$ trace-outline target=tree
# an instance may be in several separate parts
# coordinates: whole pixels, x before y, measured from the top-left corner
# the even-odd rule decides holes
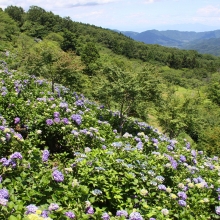
[[[119,119],[118,124],[120,131],[121,135],[123,132],[123,127],[125,116],[127,115],[129,116],[134,110],[137,103],[141,101],[139,96],[140,94],[140,90],[142,89],[139,85],[137,80],[135,76],[130,73],[126,72],[121,69],[117,67],[107,67],[104,71],[107,78],[106,80],[102,80],[102,84],[98,90],[98,96],[99,100],[110,108],[113,109],[113,105],[115,109],[119,109],[119,116],[118,114]]]
[[[18,22],[19,26],[23,26],[22,25],[24,21],[24,18],[25,12],[23,8],[22,7],[12,6],[13,5],[9,6],[6,9],[5,7],[5,12],[14,20],[17,22]]]
[[[2,11],[0,11],[0,40],[7,41],[12,41],[18,34],[19,28],[17,26],[15,21],[11,18],[10,18],[8,14]]]
[[[96,63],[97,61],[100,57],[99,53],[94,43],[92,42],[90,42],[85,45],[80,54],[81,55],[81,59],[82,61],[86,66],[85,72],[91,75],[93,75],[95,69],[97,68]]]
[[[63,36],[63,40],[61,44],[62,51],[63,50],[65,51],[72,50],[74,51],[76,48],[76,36],[71,32],[66,29],[65,31],[64,29]]]
[[[166,96],[161,103],[157,108],[159,125],[163,128],[164,132],[171,138],[177,137],[187,126],[185,122],[186,120],[186,113],[185,113],[183,108],[183,104],[180,99],[175,93],[175,90],[170,90],[166,95]]]
[[[220,107],[220,84],[219,82],[216,82],[212,83],[212,84],[208,86],[208,92],[207,90],[208,96],[208,98],[214,102],[215,103],[219,105]]]

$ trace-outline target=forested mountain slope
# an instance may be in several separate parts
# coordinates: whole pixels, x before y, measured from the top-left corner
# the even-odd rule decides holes
[[[1,57],[6,60],[11,69],[24,71],[30,75],[46,78],[51,82],[51,91],[55,91],[55,83],[61,83],[67,87],[84,94],[111,109],[118,110],[120,117],[120,131],[124,124],[124,115],[154,122],[164,132],[171,138],[179,136],[190,137],[199,149],[205,150],[211,154],[218,154],[220,145],[219,136],[220,117],[219,102],[219,76],[220,58],[209,55],[203,55],[193,50],[183,50],[155,45],[148,45],[136,41],[119,33],[94,26],[73,21],[68,17],[63,18],[36,6],[32,6],[26,13],[21,7],[10,6],[4,11],[0,11],[1,33],[0,31],[1,49]],[[186,89],[185,93],[179,92]]]

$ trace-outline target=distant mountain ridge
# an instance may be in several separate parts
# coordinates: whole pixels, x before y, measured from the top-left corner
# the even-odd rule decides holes
[[[158,44],[163,46],[172,47],[176,47],[182,49],[191,49],[196,50],[201,53],[209,53],[215,55],[220,55],[220,48],[219,44],[220,40],[220,30],[208,31],[202,32],[186,31],[168,30],[164,31],[152,30],[148,30],[140,33],[136,32],[128,31],[120,31],[116,30],[114,31],[120,32],[125,35],[137,41],[143,42],[147,44]],[[211,46],[207,46],[210,44],[211,42]]]

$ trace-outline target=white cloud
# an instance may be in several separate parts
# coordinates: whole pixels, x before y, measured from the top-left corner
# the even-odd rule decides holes
[[[162,1],[160,0],[145,0],[144,3],[149,4],[156,2]]]
[[[197,10],[198,15],[205,17],[213,17],[220,16],[220,8],[210,5],[207,6],[199,9],[198,8],[198,12]]]
[[[30,7],[28,6],[34,5],[47,9],[51,10],[57,8],[69,8],[76,7],[89,6],[93,6],[105,4],[115,2],[120,0],[77,0],[64,0],[66,1],[60,0],[0,0],[0,7],[4,9],[5,8],[10,5],[23,7],[24,8],[26,9]]]

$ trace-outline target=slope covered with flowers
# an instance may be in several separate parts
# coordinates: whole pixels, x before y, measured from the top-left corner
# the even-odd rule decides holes
[[[0,86],[0,219],[61,219],[101,219],[105,220],[114,219],[128,219],[132,220],[151,219],[219,219],[220,211],[219,201],[220,195],[220,169],[218,157],[207,157],[204,152],[195,150],[187,140],[172,140],[145,123],[127,117],[123,124],[123,128],[118,128],[119,116],[117,112],[113,112],[88,100],[84,96],[70,91],[60,85],[56,85],[55,93],[51,93],[51,86],[48,81],[24,74],[8,70],[5,62],[1,60]]]

